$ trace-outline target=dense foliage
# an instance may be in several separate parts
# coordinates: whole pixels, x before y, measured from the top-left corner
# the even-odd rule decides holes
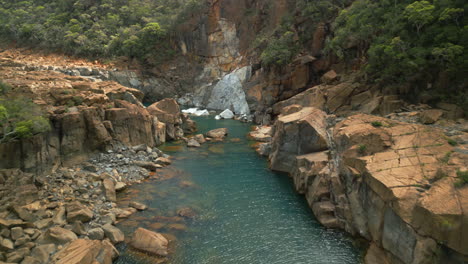
[[[375,81],[383,81],[396,83],[409,81],[413,79],[426,79],[430,82],[434,77],[442,73],[448,75],[449,79],[464,80],[468,67],[468,28],[467,24],[468,18],[464,12],[468,6],[468,2],[461,0],[413,1],[409,0],[384,0],[380,1],[364,0],[357,0],[348,8],[341,11],[334,24],[334,37],[329,44],[329,49],[344,59],[352,59],[358,57],[365,60],[365,68]]]
[[[279,25],[271,32],[262,32],[253,44],[254,49],[260,47],[264,44],[261,54],[262,63],[266,66],[282,66],[291,62],[294,57],[301,49],[301,47],[307,46],[308,42],[312,40],[313,33],[318,23],[331,20],[338,15],[340,10],[349,4],[350,0],[296,0],[294,10],[284,17]],[[296,21],[305,19],[301,25],[302,29],[298,31]]]
[[[201,7],[205,1],[199,0],[131,0],[127,1],[117,0],[60,0],[54,1],[46,0],[22,1],[0,0],[0,33],[3,37],[23,43],[38,45],[50,49],[61,50],[71,54],[90,57],[109,57],[123,55],[150,60],[170,55],[171,51],[166,40],[173,26]]]
[[[15,139],[27,138],[39,133],[50,131],[50,125],[48,119],[45,118],[38,106],[33,103],[30,99],[19,97],[13,99],[9,99],[4,96],[6,92],[11,88],[6,84],[0,81],[0,143]]]

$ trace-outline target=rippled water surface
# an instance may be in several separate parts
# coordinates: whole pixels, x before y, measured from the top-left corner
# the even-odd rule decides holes
[[[303,197],[296,194],[291,181],[286,175],[269,171],[265,160],[256,154],[245,137],[251,125],[231,120],[216,121],[211,117],[195,118],[198,124],[199,132],[203,133],[211,129],[222,127],[229,127],[229,136],[225,142],[204,144],[201,148],[189,149],[182,144],[172,143],[161,147],[164,151],[173,156],[174,164],[157,172],[156,178],[140,185],[135,185],[120,197],[123,205],[130,200],[140,201],[148,205],[151,209],[136,214],[119,225],[128,236],[139,226],[165,234],[171,239],[168,263],[179,264],[287,264],[326,264],[330,263],[343,264],[352,264],[361,263],[360,251],[352,245],[352,240],[342,232],[325,229],[315,220]],[[125,245],[121,245],[120,249],[125,251],[116,263],[157,263],[156,259],[125,249]],[[192,208],[198,215],[193,219],[185,219],[177,216],[177,210],[183,208]]]

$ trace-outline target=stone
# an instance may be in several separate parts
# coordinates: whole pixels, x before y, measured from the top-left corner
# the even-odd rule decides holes
[[[64,206],[60,206],[55,215],[53,218],[53,222],[54,224],[63,226],[64,225],[67,223],[66,218],[66,208]]]
[[[52,218],[47,218],[45,219],[44,219],[34,222],[34,225],[36,228],[41,230],[50,226],[54,223]]]
[[[147,108],[148,112],[152,115],[157,117],[159,121],[160,121],[167,124],[180,124],[181,122],[180,112],[180,108],[176,100],[169,98],[167,98],[153,104]]]
[[[75,221],[80,221],[83,223],[89,222],[93,217],[94,215],[92,211],[89,208],[77,201],[67,204],[66,208],[67,216],[67,220],[69,223],[73,223]]]
[[[31,242],[31,238],[28,236],[23,236],[19,238],[15,241],[14,245],[15,247],[19,247],[24,245],[30,242]]]
[[[80,235],[85,235],[87,233],[85,229],[85,227],[81,221],[75,221],[72,226],[72,230],[75,234]]]
[[[259,144],[256,150],[258,154],[262,156],[267,157],[271,154],[271,144],[269,143],[262,143],[260,144]]]
[[[37,259],[33,257],[29,256],[25,256],[22,262],[20,263],[23,264],[41,264],[41,262]]]
[[[94,240],[100,240],[104,239],[104,230],[101,228],[93,228],[88,231],[88,235],[89,239]]]
[[[204,144],[206,141],[203,135],[204,134],[198,134],[193,137],[199,144]]]
[[[168,253],[167,248],[168,244],[168,240],[162,235],[158,233],[150,231],[146,229],[142,228],[138,228],[133,234],[131,239],[129,243],[130,246],[136,249],[144,252],[161,256],[167,256]]]
[[[150,171],[156,171],[156,170],[161,167],[156,163],[151,162],[147,161],[135,161],[134,160],[133,165],[141,167],[146,169]]]
[[[431,110],[426,110],[421,113],[420,115],[420,119],[421,123],[426,124],[432,124],[436,122],[441,118],[444,113],[442,110],[434,109],[429,109]]]
[[[5,238],[9,238],[11,233],[11,231],[7,228],[3,228],[2,230],[1,228],[0,235],[1,236],[3,236]]]
[[[112,225],[108,224],[105,225],[101,227],[104,231],[106,237],[110,239],[113,244],[119,243],[124,241],[124,235],[122,231],[116,227]]]
[[[119,192],[125,190],[127,188],[127,184],[123,182],[118,182],[115,184],[115,188],[116,192]]]
[[[116,202],[117,200],[116,196],[116,192],[115,188],[114,181],[109,178],[107,178],[103,180],[103,186],[105,194],[107,200],[111,202]]]
[[[229,109],[227,109],[225,110],[218,115],[223,119],[233,119],[234,117],[234,113]]]
[[[8,250],[12,250],[14,249],[14,245],[13,241],[9,240],[11,239],[5,238],[1,238],[0,236],[0,249],[7,251]]]
[[[263,126],[259,127],[255,130],[250,132],[249,135],[249,137],[256,141],[263,142],[270,142],[272,138],[272,128],[269,126]]]
[[[143,204],[138,202],[133,201],[129,203],[129,206],[136,209],[140,211],[143,211],[147,209],[147,206]]]
[[[196,216],[196,212],[192,209],[187,207],[186,208],[182,208],[177,210],[177,215],[182,217],[189,218],[194,218]]]
[[[23,228],[19,227],[14,227],[11,229],[11,233],[10,235],[13,240],[17,240],[18,239],[24,235]]]
[[[40,244],[46,244],[51,243],[55,244],[62,245],[77,239],[78,238],[75,233],[69,230],[59,227],[53,227],[49,229],[46,232],[38,238]]]
[[[29,248],[21,248],[14,251],[7,254],[6,255],[8,264],[9,263],[18,263],[26,256],[30,254],[30,252]]]
[[[337,80],[338,76],[336,72],[333,70],[331,70],[327,72],[321,77],[321,81],[325,83],[331,83],[336,80]]]
[[[114,259],[119,256],[118,252],[112,244],[107,241],[90,240],[78,239],[69,244],[69,245],[58,252],[53,257],[53,263],[58,264],[111,264]]]
[[[169,165],[173,162],[168,158],[162,157],[160,157],[156,159],[155,163],[158,165]]]
[[[136,152],[142,151],[146,151],[147,149],[147,145],[145,144],[141,144],[136,146],[134,146],[130,148]]]
[[[222,110],[231,108],[233,112],[240,115],[245,114],[250,114],[250,110],[247,102],[245,93],[243,89],[243,83],[250,78],[251,72],[251,66],[247,66],[240,69],[234,71],[226,75],[214,86],[212,90],[209,98],[207,102],[207,108],[211,109]]]
[[[306,107],[300,111],[289,115],[279,117],[275,124],[275,133],[272,140],[272,148],[270,158],[271,169],[284,172],[292,172],[296,156],[314,152],[322,151],[328,149],[328,144],[326,130],[326,114],[322,111],[316,108]]]
[[[32,249],[31,256],[32,257],[39,260],[42,263],[49,263],[49,259],[51,254],[55,253],[56,249],[56,246],[53,244],[45,244],[43,245],[38,245],[34,248]]]
[[[0,227],[4,227],[9,228],[22,225],[24,224],[23,220],[17,219],[4,219],[0,218]]]
[[[192,138],[190,138],[187,143],[187,146],[190,147],[199,147],[201,146],[199,142],[196,140]]]
[[[206,136],[210,138],[216,139],[220,139],[221,140],[228,135],[228,129],[226,128],[219,128],[217,129],[211,130],[206,133]]]
[[[364,263],[367,264],[377,264],[375,263],[384,264],[392,264],[391,262],[386,255],[384,250],[383,250],[373,243],[372,243],[367,251],[364,259]]]

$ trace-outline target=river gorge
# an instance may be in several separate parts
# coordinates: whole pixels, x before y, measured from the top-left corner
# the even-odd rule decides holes
[[[118,226],[130,236],[136,225],[163,233],[168,233],[175,237],[168,263],[178,264],[241,263],[316,263],[356,264],[361,262],[361,251],[354,246],[352,238],[342,232],[325,228],[316,221],[304,198],[295,192],[291,179],[285,174],[272,172],[268,167],[267,161],[258,155],[249,144],[253,143],[246,138],[252,124],[233,120],[215,120],[214,116],[193,118],[197,123],[199,133],[205,133],[209,130],[224,127],[229,129],[229,134],[224,142],[205,143],[201,148],[187,148],[183,142],[167,143],[160,148],[174,158],[172,165],[161,170],[158,179],[132,186],[127,192],[121,194],[123,203],[130,198],[150,206],[148,210],[134,215],[127,220],[122,221]],[[120,264],[145,264],[154,263],[154,259],[144,257],[131,251],[125,251],[116,262]],[[176,211],[189,207],[197,214],[191,219],[179,217]]]

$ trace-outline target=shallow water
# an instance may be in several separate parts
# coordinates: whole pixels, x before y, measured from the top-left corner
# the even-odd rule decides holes
[[[118,225],[128,236],[139,226],[168,235],[171,239],[170,246],[170,255],[165,263],[180,264],[237,264],[241,263],[290,264],[324,264],[328,263],[347,264],[362,263],[360,252],[352,243],[352,239],[342,232],[325,229],[315,220],[303,197],[296,194],[291,181],[286,175],[268,171],[266,160],[258,156],[250,146],[245,136],[250,129],[251,125],[231,120],[215,120],[211,117],[193,118],[197,121],[200,134],[215,128],[226,127],[230,130],[226,142],[204,144],[201,148],[189,149],[181,143],[166,144],[162,150],[173,156],[173,164],[157,172],[156,178],[140,185],[135,185],[120,196],[122,205],[131,200],[143,202],[151,208],[147,211],[137,213],[127,220]],[[124,252],[116,263],[157,263],[156,259],[126,249],[126,245],[119,245]],[[177,210],[189,207],[198,214],[194,219],[185,219],[177,216]]]

